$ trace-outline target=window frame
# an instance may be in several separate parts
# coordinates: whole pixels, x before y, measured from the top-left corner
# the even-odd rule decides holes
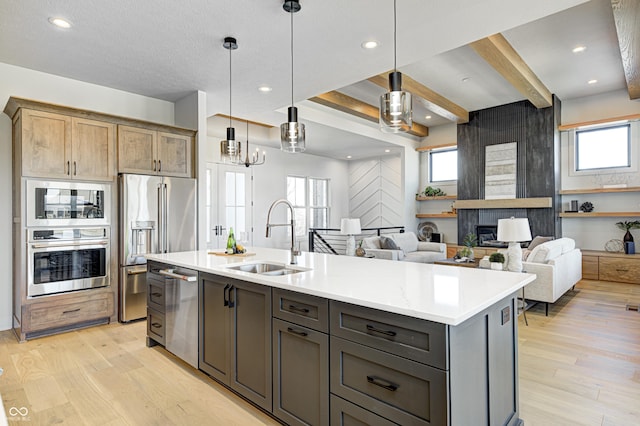
[[[456,160],[457,158],[457,153],[458,149],[456,145],[456,147],[452,147],[428,151],[428,165],[427,169],[428,175],[428,183],[436,183],[440,185],[451,184],[457,182],[458,178],[457,167],[456,163],[456,179],[442,180],[433,180],[433,154],[441,154],[454,151],[456,152]]]
[[[634,173],[638,172],[638,153],[640,145],[640,121],[616,121],[596,125],[579,127],[568,131],[568,157],[569,163],[568,174],[573,177],[582,176],[588,176],[607,175],[619,173]],[[628,156],[629,166],[606,167],[600,168],[578,169],[578,133],[585,131],[593,131],[611,128],[628,126]]]
[[[287,199],[289,202],[288,195],[289,190],[288,186],[289,178],[300,179],[304,179],[305,183],[304,184],[305,193],[304,194],[305,204],[304,206],[291,203],[295,210],[298,209],[304,209],[305,224],[303,233],[296,234],[296,237],[301,238],[306,237],[311,226],[312,210],[326,210],[326,222],[325,228],[328,226],[330,218],[331,202],[331,178],[324,178],[308,176],[294,175],[286,175],[286,187]],[[317,206],[312,204],[310,186],[313,181],[326,181],[326,206]],[[291,220],[289,211],[287,214],[288,220]]]

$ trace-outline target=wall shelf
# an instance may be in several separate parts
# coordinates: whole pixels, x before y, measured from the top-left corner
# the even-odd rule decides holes
[[[563,212],[559,214],[559,217],[564,218],[582,218],[605,217],[640,217],[640,212],[585,212],[581,213],[571,212]]]
[[[640,187],[624,187],[622,188],[594,188],[584,189],[560,190],[559,194],[563,195],[574,194],[583,194],[606,193],[612,193],[635,192],[640,192]]]
[[[416,218],[457,218],[457,214],[453,213],[418,213],[420,214],[416,214]]]
[[[537,198],[526,198],[504,199],[476,200],[458,200],[454,202],[454,208],[459,209],[490,209],[513,208],[552,208],[552,197],[539,197]]]
[[[445,195],[443,196],[416,196],[416,200],[419,201],[429,201],[448,200],[455,200],[457,197],[457,195]]]

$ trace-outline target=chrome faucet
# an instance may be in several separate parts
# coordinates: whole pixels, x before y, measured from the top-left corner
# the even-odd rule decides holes
[[[268,211],[267,219],[266,232],[266,238],[269,238],[271,235],[271,227],[280,226],[291,226],[291,246],[290,253],[291,251],[290,262],[292,264],[297,264],[296,257],[300,255],[300,251],[296,249],[295,240],[295,221],[294,210],[292,204],[285,199],[278,199],[272,203]],[[270,218],[272,210],[277,204],[286,204],[290,210],[291,218],[290,223],[276,224],[270,224]]]

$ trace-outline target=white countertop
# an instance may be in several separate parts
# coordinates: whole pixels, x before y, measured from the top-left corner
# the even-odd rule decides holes
[[[516,291],[535,279],[535,274],[506,272],[483,269],[382,260],[304,252],[297,259],[297,265],[287,265],[296,268],[305,268],[309,271],[281,276],[268,276],[228,269],[229,266],[245,263],[266,262],[288,264],[290,254],[288,250],[252,247],[246,250],[257,255],[244,257],[211,255],[206,251],[197,251],[146,255],[148,259],[215,274],[322,297],[455,326]]]

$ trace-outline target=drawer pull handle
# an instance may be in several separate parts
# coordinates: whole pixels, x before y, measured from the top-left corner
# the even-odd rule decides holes
[[[151,293],[152,296],[157,297],[161,297],[162,295],[162,293],[158,292],[155,292]]]
[[[157,322],[153,322],[151,325],[153,326],[151,327],[157,328],[161,328],[162,326],[162,324]]]
[[[370,383],[383,388],[390,391],[396,391],[398,388],[400,386],[377,376],[367,376],[367,381]]]
[[[66,314],[72,313],[80,311],[80,308],[75,309],[71,310],[63,311],[63,315]]]
[[[295,311],[300,312],[306,314],[307,314],[311,311],[307,308],[302,308],[295,305],[289,304],[288,309],[291,311]]]
[[[295,329],[291,327],[288,327],[287,330],[288,332],[304,337],[308,336],[308,333],[304,331]]]
[[[395,337],[397,333],[393,331],[389,330],[382,330],[375,327],[367,323],[366,328],[368,333],[375,332],[373,333],[383,334],[383,335],[391,337]]]
[[[616,269],[617,272],[628,272],[628,269]]]

